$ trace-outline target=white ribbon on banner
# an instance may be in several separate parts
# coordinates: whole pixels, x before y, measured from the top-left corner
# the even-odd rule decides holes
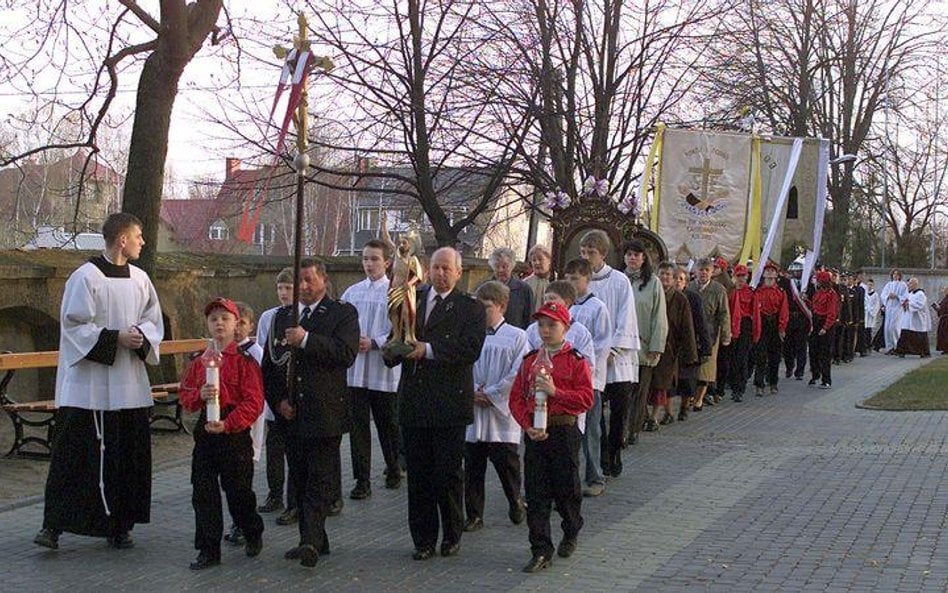
[[[801,278],[801,290],[805,290],[814,269],[817,256],[820,251],[828,191],[829,153],[829,141],[821,138],[819,150],[819,161],[817,173],[818,190],[816,204],[816,213],[813,230],[814,234],[813,249],[805,254],[804,265]]]
[[[779,225],[779,218],[785,212],[788,195],[799,161],[802,152],[803,138],[794,138],[786,173],[777,198],[775,211],[772,216],[766,240],[758,261],[758,265],[754,267],[751,283],[755,287],[760,280],[762,273],[771,253]]]

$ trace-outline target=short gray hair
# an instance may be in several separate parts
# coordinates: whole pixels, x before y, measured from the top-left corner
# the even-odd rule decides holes
[[[498,261],[502,258],[508,260],[512,264],[516,263],[516,257],[514,251],[508,247],[500,247],[495,249],[490,255],[488,259],[488,263],[491,268],[494,269]]]
[[[453,254],[454,258],[455,264],[459,270],[463,270],[463,260],[462,256],[459,251],[454,248],[449,246],[444,246],[446,247],[441,247],[435,250],[430,259],[429,264],[434,260],[436,255],[440,252],[449,252]]]
[[[541,244],[535,244],[528,252],[528,258],[532,257],[538,253],[544,255],[549,259],[552,259],[552,253],[550,249],[545,245]]]

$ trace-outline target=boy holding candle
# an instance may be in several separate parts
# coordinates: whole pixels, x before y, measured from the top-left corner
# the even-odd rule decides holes
[[[206,325],[222,358],[216,382],[212,373],[206,373],[200,358],[193,359],[181,383],[180,396],[182,407],[191,412],[202,411],[194,432],[195,445],[192,457],[192,498],[196,522],[195,547],[200,553],[190,566],[191,570],[200,570],[220,564],[220,544],[223,531],[222,507],[220,489],[224,489],[232,518],[246,539],[245,553],[250,557],[257,556],[262,548],[263,521],[256,511],[256,498],[252,488],[253,456],[250,429],[263,410],[263,385],[260,367],[250,353],[238,349],[235,337],[239,314],[237,306],[230,299],[216,298],[205,306]],[[215,399],[219,402],[221,420],[213,421],[208,420],[207,402]]]
[[[576,418],[590,409],[594,402],[591,370],[584,357],[564,339],[571,320],[568,308],[558,303],[546,303],[534,314],[543,343],[540,350],[533,351],[526,356],[514,381],[509,401],[511,413],[527,434],[524,458],[527,517],[532,558],[522,571],[532,573],[550,567],[553,549],[550,524],[551,506],[554,501],[562,520],[564,535],[556,552],[562,557],[570,557],[576,548],[578,534],[584,523],[580,513],[582,500],[578,458],[582,437]],[[546,394],[546,418],[535,417],[537,392]],[[550,369],[536,369],[535,361],[549,357]]]

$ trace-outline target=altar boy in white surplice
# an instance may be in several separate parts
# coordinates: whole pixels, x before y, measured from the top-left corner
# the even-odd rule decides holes
[[[521,469],[518,449],[522,434],[520,426],[511,415],[508,402],[511,387],[522,360],[529,350],[525,331],[505,322],[504,316],[509,300],[509,288],[498,281],[488,281],[478,288],[475,296],[486,309],[487,336],[473,370],[475,387],[474,406],[474,422],[467,427],[465,449],[465,496],[466,518],[465,531],[475,531],[483,526],[485,478],[487,461],[491,461],[497,473],[509,505],[509,519],[515,524],[521,524],[525,517],[525,510],[520,493],[521,487]]]
[[[392,248],[386,241],[372,239],[365,244],[362,254],[362,265],[367,278],[345,290],[340,300],[351,304],[357,309],[360,328],[359,354],[347,373],[347,383],[350,389],[350,405],[352,425],[350,436],[351,462],[356,483],[349,497],[358,500],[371,497],[371,446],[370,413],[375,423],[385,464],[386,488],[392,489],[400,487],[401,475],[398,459],[400,443],[396,412],[397,391],[402,367],[389,368],[383,363],[381,350],[393,328],[388,313],[388,294],[391,280],[385,275],[392,262]]]
[[[56,431],[46,486],[43,529],[33,541],[40,546],[57,549],[60,532],[107,538],[111,547],[121,549],[133,547],[129,532],[136,523],[149,523],[151,487],[151,443],[149,416],[153,401],[145,364],[157,365],[159,361],[158,347],[163,337],[163,324],[157,293],[145,271],[128,263],[138,259],[144,242],[140,220],[131,214],[111,214],[102,227],[107,248],[74,271],[66,282],[61,309],[61,331],[56,386]]]

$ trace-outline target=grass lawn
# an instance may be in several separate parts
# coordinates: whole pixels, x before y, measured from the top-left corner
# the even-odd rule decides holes
[[[934,359],[930,363],[910,372],[881,392],[861,403],[864,407],[892,411],[915,410],[948,410],[948,356],[943,356],[933,353]]]

